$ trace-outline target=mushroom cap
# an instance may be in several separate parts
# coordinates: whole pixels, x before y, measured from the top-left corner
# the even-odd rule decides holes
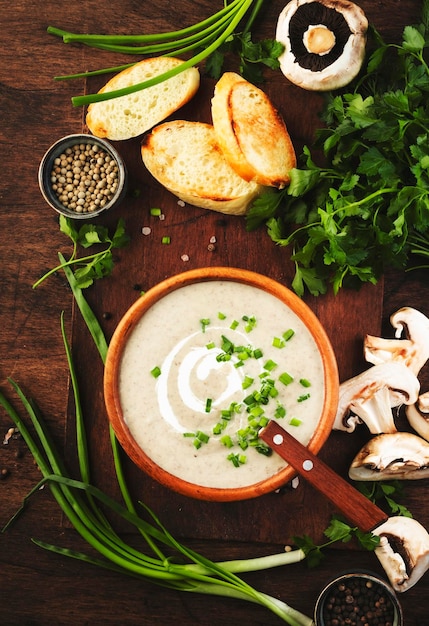
[[[364,341],[364,356],[367,361],[374,364],[390,361],[403,361],[417,376],[429,358],[429,318],[419,311],[411,307],[403,307],[391,315],[390,320],[392,326],[395,330],[395,339],[388,339],[367,335]]]
[[[333,430],[344,430],[352,433],[358,423],[365,422],[372,434],[376,434],[396,431],[391,409],[403,404],[412,404],[417,401],[420,389],[420,384],[417,378],[409,368],[402,362],[391,361],[374,365],[360,374],[341,383],[339,391],[339,400],[336,415],[333,426]]]
[[[361,481],[406,480],[429,478],[429,443],[417,435],[406,432],[395,432],[397,433],[382,434],[372,438],[363,446],[353,460],[349,470],[349,476],[352,480]]]
[[[283,9],[278,19],[276,34],[276,39],[283,44],[285,49],[279,59],[281,71],[293,83],[307,90],[325,91],[339,88],[349,83],[359,72],[365,55],[366,37],[368,22],[363,10],[355,4],[347,0],[291,0]],[[315,28],[320,38],[326,38],[321,29],[325,28],[334,34],[334,43],[320,44],[320,39],[307,32]],[[309,41],[313,48],[307,49]]]
[[[415,519],[403,516],[393,516],[372,531],[380,537],[380,543],[375,552],[388,577],[393,588],[399,592],[403,592],[415,585],[425,573],[429,567],[429,535],[424,527]],[[395,551],[396,546],[400,552]]]

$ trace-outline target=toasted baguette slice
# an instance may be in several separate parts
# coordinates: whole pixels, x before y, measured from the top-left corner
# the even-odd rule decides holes
[[[239,175],[249,181],[254,181],[262,185],[283,188],[290,182],[290,171],[296,164],[295,152],[284,121],[265,93],[234,72],[225,72],[216,84],[212,101],[212,118],[219,144],[230,164]]]
[[[90,104],[87,111],[86,122],[89,129],[95,136],[107,138],[113,140],[124,140],[141,135],[162,121],[189,101],[196,93],[200,84],[200,75],[197,68],[188,68],[171,78],[158,85],[152,86],[128,95]],[[171,70],[184,63],[181,59],[170,57],[156,57],[146,59],[121,72],[108,81],[99,93],[103,93],[123,88],[140,83]]]
[[[234,215],[241,215],[245,213],[250,203],[262,189],[257,183],[245,181],[230,167],[217,143],[213,126],[207,123],[176,120],[159,125],[144,137],[141,148],[143,162],[151,174],[168,190],[186,203],[200,207]]]

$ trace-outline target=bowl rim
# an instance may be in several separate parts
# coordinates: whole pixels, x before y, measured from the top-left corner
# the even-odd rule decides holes
[[[311,437],[307,447],[316,455],[329,436],[335,417],[338,399],[339,385],[337,362],[331,343],[321,323],[308,305],[284,285],[264,275],[248,270],[236,268],[215,266],[190,270],[165,279],[151,288],[130,307],[118,324],[110,342],[106,358],[103,383],[105,404],[109,420],[118,440],[126,453],[133,462],[155,480],[177,492],[194,498],[209,501],[233,501],[253,498],[279,489],[296,476],[296,471],[289,465],[277,473],[259,482],[242,487],[229,488],[209,487],[192,483],[175,476],[154,463],[135,441],[123,418],[119,395],[118,376],[123,352],[127,341],[135,326],[147,310],[161,298],[175,290],[194,283],[205,281],[225,280],[239,282],[261,289],[283,301],[303,322],[309,330],[320,352],[324,371],[324,406],[319,422],[320,426]]]
[[[402,626],[403,622],[403,611],[394,589],[389,583],[377,573],[367,570],[357,568],[351,571],[345,571],[337,575],[329,580],[320,592],[317,598],[314,610],[314,618],[315,626],[324,626],[322,612],[327,595],[332,586],[344,579],[357,578],[362,578],[374,582],[382,587],[390,598],[396,612],[397,621],[392,626]]]
[[[40,162],[38,172],[38,182],[40,191],[47,204],[58,213],[70,218],[80,220],[90,219],[99,215],[115,206],[121,202],[126,192],[128,176],[126,166],[122,157],[113,145],[105,139],[86,133],[74,133],[62,137],[55,141],[45,152]],[[96,211],[85,213],[79,213],[69,209],[60,202],[50,187],[48,177],[52,167],[54,159],[67,147],[76,143],[90,143],[98,145],[107,151],[115,160],[118,165],[119,171],[119,182],[117,191],[111,199],[108,204]]]

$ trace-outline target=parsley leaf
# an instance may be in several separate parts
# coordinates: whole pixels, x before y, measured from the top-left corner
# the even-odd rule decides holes
[[[60,215],[59,222],[61,232],[71,239],[73,243],[73,252],[69,259],[49,271],[34,283],[33,288],[37,287],[48,277],[66,266],[75,268],[74,273],[77,286],[82,289],[86,288],[92,285],[95,280],[110,275],[114,265],[112,250],[116,248],[122,248],[129,242],[129,238],[125,231],[125,224],[123,219],[119,220],[112,237],[106,227],[100,225],[86,224],[77,229],[70,218]],[[95,246],[101,246],[102,249],[82,257],[77,257],[79,245],[85,249]]]
[[[297,547],[302,549],[306,556],[307,565],[311,568],[319,565],[324,558],[324,550],[336,542],[349,543],[354,537],[364,549],[372,551],[379,545],[380,538],[371,532],[365,533],[361,531],[356,527],[351,526],[338,516],[332,516],[329,524],[324,533],[329,540],[328,542],[318,545],[313,542],[312,538],[307,535],[293,537],[293,540]]]

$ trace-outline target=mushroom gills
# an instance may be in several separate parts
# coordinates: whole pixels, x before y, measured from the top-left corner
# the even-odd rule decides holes
[[[420,437],[409,432],[396,432],[377,435],[364,445],[355,457],[349,469],[349,476],[352,480],[361,481],[406,480],[417,480],[429,477],[429,443]]]
[[[340,57],[347,42],[352,33],[343,15],[333,8],[328,7],[318,2],[300,5],[290,20],[289,35],[291,50],[300,66],[316,72],[321,71],[330,65]],[[334,36],[334,43],[327,52],[318,53],[316,48],[309,49],[306,44],[311,36],[311,32],[315,27],[319,29],[323,28]]]
[[[354,3],[347,0],[291,0],[284,8],[279,16],[276,31],[276,38],[285,48],[279,58],[280,68],[284,75],[293,83],[307,90],[325,91],[339,88],[349,83],[359,73],[365,54],[368,21],[362,9]]]
[[[375,553],[384,569],[393,588],[399,592],[407,591],[419,581],[429,567],[429,535],[424,527],[415,519],[402,516],[394,516],[373,530],[374,534],[380,537],[380,544],[375,548]]]

